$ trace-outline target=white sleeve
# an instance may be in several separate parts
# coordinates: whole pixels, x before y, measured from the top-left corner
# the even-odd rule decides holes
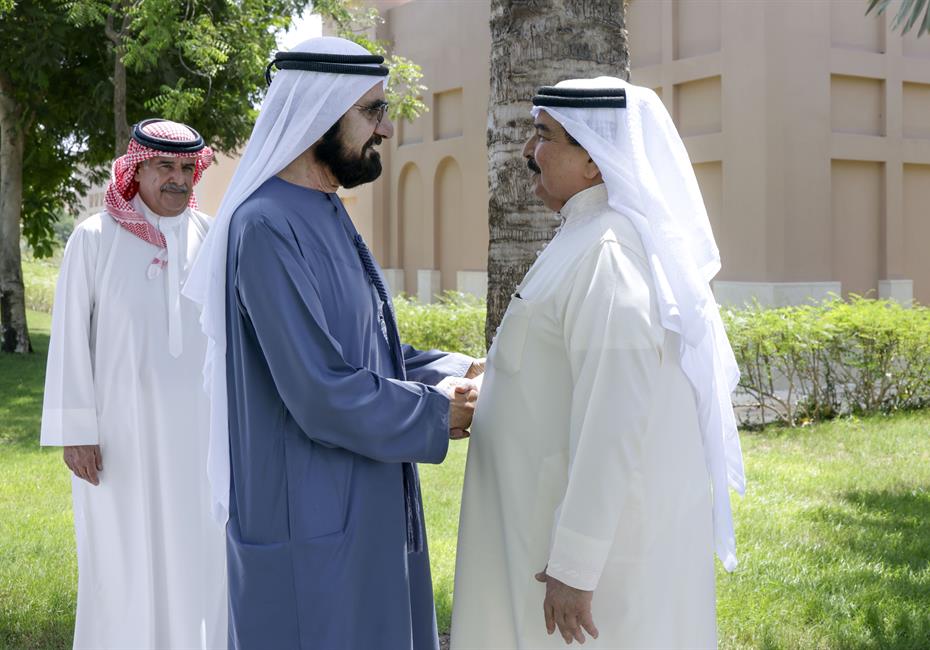
[[[80,227],[74,231],[67,244],[58,278],[52,316],[52,327],[47,364],[41,430],[41,445],[48,446],[90,445],[99,443],[91,344],[91,328],[95,302],[94,288],[95,276],[95,263],[100,234]]]
[[[662,329],[654,323],[651,308],[654,294],[650,293],[646,263],[626,252],[617,242],[604,242],[581,266],[566,303],[564,341],[571,365],[573,387],[571,408],[568,482],[564,498],[555,515],[547,574],[575,588],[595,590],[614,541],[618,524],[641,504],[642,481],[639,477],[643,459],[643,443],[661,361]]]

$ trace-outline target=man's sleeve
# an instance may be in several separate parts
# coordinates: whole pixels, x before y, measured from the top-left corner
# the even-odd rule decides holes
[[[565,496],[555,516],[547,574],[577,589],[595,590],[619,526],[636,519],[633,510],[640,507],[642,452],[661,359],[661,331],[652,323],[650,294],[644,261],[632,257],[615,242],[606,242],[584,262],[566,303],[564,341],[570,360],[573,382],[571,410],[569,476]]]
[[[247,225],[241,237],[237,257],[236,285],[240,309],[250,322],[278,392],[288,411],[302,430],[315,441],[348,450],[382,462],[441,462],[446,454],[449,438],[448,416],[449,400],[436,389],[421,384],[382,377],[367,369],[350,366],[344,358],[339,343],[330,335],[325,312],[315,278],[303,261],[292,238],[262,220]]]
[[[466,373],[474,360],[472,357],[459,353],[449,353],[436,350],[420,351],[405,343],[402,347],[406,372],[408,380],[415,381],[434,386],[447,376],[463,377]]]
[[[95,382],[91,354],[91,320],[95,302],[94,287],[95,263],[99,241],[98,234],[79,227],[68,240],[58,278],[52,316],[52,326],[47,363],[40,441],[42,446],[64,446],[100,444],[96,408]]]

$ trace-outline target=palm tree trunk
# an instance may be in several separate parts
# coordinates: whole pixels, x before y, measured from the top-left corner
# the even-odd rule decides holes
[[[32,351],[26,319],[25,298],[20,247],[23,186],[23,161],[25,130],[22,110],[12,96],[12,86],[7,76],[0,72],[0,352],[25,354]]]
[[[623,0],[491,0],[490,119],[488,134],[489,166],[489,225],[488,300],[486,339],[489,345],[517,284],[535,260],[536,254],[552,236],[559,219],[546,209],[532,193],[529,183],[529,173],[520,151],[531,133],[532,123],[529,111],[534,90],[541,85],[553,85],[562,79],[606,75],[629,79],[629,60]]]

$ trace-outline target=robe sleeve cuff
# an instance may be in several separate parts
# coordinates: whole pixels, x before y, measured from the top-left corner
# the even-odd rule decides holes
[[[43,446],[63,446],[94,445],[99,444],[99,432],[97,422],[97,414],[95,409],[44,409],[42,415],[40,443]]]
[[[450,353],[445,357],[444,362],[448,362],[450,366],[449,376],[464,377],[470,368],[475,359],[467,355],[459,353]]]
[[[563,527],[558,527],[555,532],[554,540],[546,571],[548,575],[574,588],[587,591],[595,591],[610,550],[611,542],[588,537]]]
[[[436,430],[429,438],[427,456],[423,462],[438,464],[444,460],[447,454],[450,440],[449,435],[449,400],[443,393],[431,387],[429,389],[430,408],[437,409],[440,423]]]

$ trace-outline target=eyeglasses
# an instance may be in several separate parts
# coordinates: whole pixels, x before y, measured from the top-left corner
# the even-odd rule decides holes
[[[354,105],[354,107],[358,108],[377,124],[380,124],[384,117],[389,106],[389,102],[381,101],[376,104],[367,106],[361,105]]]

